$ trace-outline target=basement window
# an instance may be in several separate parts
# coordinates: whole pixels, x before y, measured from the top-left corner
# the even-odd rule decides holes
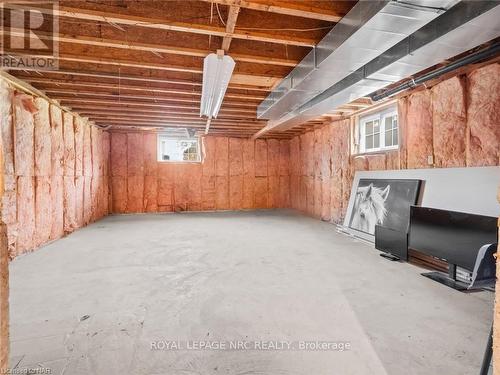
[[[165,162],[201,162],[201,155],[199,139],[195,137],[182,137],[165,134],[158,134],[158,161]]]
[[[380,111],[360,118],[359,123],[359,151],[362,153],[373,152],[386,150],[397,149],[399,144],[398,117],[396,107],[391,107]]]

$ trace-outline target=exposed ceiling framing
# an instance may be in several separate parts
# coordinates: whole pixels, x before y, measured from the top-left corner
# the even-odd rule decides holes
[[[228,52],[232,39],[230,35],[234,34],[235,29],[238,16],[238,15],[240,11],[240,7],[235,5],[230,5],[229,7],[227,19],[226,24],[226,33],[229,34],[223,37],[222,46],[221,48],[225,51]]]
[[[331,8],[326,1],[271,1],[255,0],[251,1],[239,0],[206,0],[204,1],[230,6],[237,6],[253,10],[260,11],[270,12],[284,15],[307,18],[337,23],[341,19],[344,14]]]
[[[236,62],[236,67],[219,116],[211,123],[210,133],[245,137],[252,136],[265,126],[267,122],[256,120],[256,107],[270,91],[352,7],[356,1],[207,0],[195,1],[141,1],[135,0],[83,1],[61,0],[58,12],[59,22],[59,71],[10,70],[11,74],[28,82],[65,106],[102,125],[122,129],[128,127],[158,127],[185,126],[203,130],[204,122],[199,116],[203,62],[204,56],[223,48]],[[305,129],[301,126],[295,129],[265,136],[289,137]],[[330,120],[328,116],[303,126],[314,126]],[[21,37],[21,30],[10,29],[11,37]],[[358,109],[355,104],[344,112]],[[48,13],[40,4],[39,11]]]

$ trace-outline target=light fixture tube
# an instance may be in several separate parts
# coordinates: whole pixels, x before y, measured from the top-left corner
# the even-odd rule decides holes
[[[208,119],[216,118],[220,109],[221,105],[235,66],[235,62],[230,56],[224,55],[223,50],[218,50],[217,54],[212,53],[205,57],[204,61],[202,95],[200,109],[200,117],[206,116]]]

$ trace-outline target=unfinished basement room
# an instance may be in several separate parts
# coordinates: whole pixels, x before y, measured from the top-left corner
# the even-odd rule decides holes
[[[500,0],[7,0],[0,4],[0,374],[114,375],[500,375],[500,292],[496,296],[500,200]]]

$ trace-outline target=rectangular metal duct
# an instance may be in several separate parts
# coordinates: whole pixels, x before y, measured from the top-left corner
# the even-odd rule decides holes
[[[318,44],[280,83],[259,106],[257,112],[257,117],[275,120],[294,110],[335,83],[344,78],[408,36],[438,16],[459,0],[443,0],[435,1],[424,0],[382,1],[360,0],[351,10]]]
[[[338,107],[351,101],[368,95],[390,84],[401,80],[450,58],[496,38],[500,35],[500,3],[491,1],[465,1],[459,3],[448,11],[398,43],[357,70],[308,101],[280,118],[267,124],[275,130],[285,130],[309,120],[316,118]]]

